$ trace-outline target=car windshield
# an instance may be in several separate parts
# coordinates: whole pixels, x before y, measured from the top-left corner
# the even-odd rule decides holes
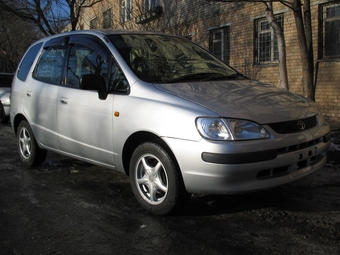
[[[186,39],[177,37],[164,35],[138,34],[114,35],[108,37],[136,75],[141,79],[147,82],[154,82],[167,83],[185,81],[202,80],[223,79],[236,77],[239,73],[222,61],[200,47]]]

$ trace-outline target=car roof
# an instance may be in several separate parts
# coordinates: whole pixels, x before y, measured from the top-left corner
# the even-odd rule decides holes
[[[78,30],[61,33],[48,36],[37,41],[34,44],[41,42],[45,42],[51,39],[63,36],[82,35],[95,35],[100,37],[105,36],[113,35],[132,34],[157,35],[161,35],[174,36],[172,35],[159,32],[155,32],[138,30],[124,30],[104,29],[90,29],[88,30]]]

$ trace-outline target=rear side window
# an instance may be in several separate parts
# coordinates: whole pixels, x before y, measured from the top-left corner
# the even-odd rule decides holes
[[[21,81],[25,81],[33,63],[35,59],[37,54],[40,50],[42,46],[43,43],[39,43],[30,48],[24,57],[22,62],[19,68],[17,76]]]
[[[59,48],[55,46],[45,48],[42,54],[39,61],[36,66],[33,75],[34,79],[40,80],[44,82],[55,84],[60,84],[61,82],[65,60],[66,51],[65,47]]]

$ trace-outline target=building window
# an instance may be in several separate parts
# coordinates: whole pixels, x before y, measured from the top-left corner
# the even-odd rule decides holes
[[[215,54],[218,58],[222,59],[225,62],[229,64],[230,60],[230,27],[228,26],[223,28],[211,30],[210,33],[209,48],[211,52]]]
[[[273,28],[269,24],[266,18],[262,19],[256,20],[255,27],[256,27],[255,40],[255,63],[259,64],[263,64],[277,62],[279,58],[278,49],[277,36],[276,36]],[[284,18],[283,13],[275,16],[276,20],[281,26],[283,29],[284,25]]]
[[[107,10],[103,12],[103,29],[108,29],[113,27],[112,16],[112,8],[111,8],[107,9]]]
[[[340,57],[340,3],[329,4],[322,6],[322,53],[322,57],[326,58],[335,57]]]
[[[132,17],[132,0],[122,0],[120,4],[120,22],[123,23],[131,19]]]
[[[142,12],[144,13],[155,8],[155,7],[160,6],[160,0],[142,0]]]
[[[94,19],[90,20],[90,29],[97,29],[98,27],[98,19],[96,18],[92,18]]]

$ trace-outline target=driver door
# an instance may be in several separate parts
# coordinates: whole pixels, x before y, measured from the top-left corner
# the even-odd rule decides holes
[[[112,167],[115,163],[114,161],[112,125],[113,117],[112,109],[113,105],[113,94],[109,94],[106,100],[99,100],[97,91],[91,91],[81,90],[79,86],[81,78],[83,74],[99,74],[108,79],[109,74],[108,72],[110,64],[109,59],[110,53],[94,38],[82,37],[78,36],[70,39],[70,50],[67,69],[65,86],[61,86],[59,90],[57,108],[57,112],[59,139],[62,151],[82,159],[99,163]]]

